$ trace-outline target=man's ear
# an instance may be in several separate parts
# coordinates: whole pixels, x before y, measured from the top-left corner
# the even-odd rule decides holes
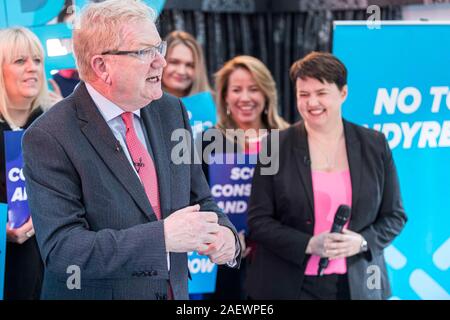
[[[90,62],[91,66],[91,67],[97,78],[102,80],[103,82],[107,84],[111,84],[111,79],[108,70],[108,68],[102,56],[97,55],[92,57]]]

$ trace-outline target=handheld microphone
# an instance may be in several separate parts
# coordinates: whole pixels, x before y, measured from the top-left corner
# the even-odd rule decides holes
[[[350,217],[351,209],[349,206],[345,205],[340,205],[335,215],[333,224],[331,229],[331,233],[341,233],[342,230],[344,226]],[[328,258],[321,258],[319,262],[318,274],[321,276],[323,275],[324,271],[328,266],[329,260]]]

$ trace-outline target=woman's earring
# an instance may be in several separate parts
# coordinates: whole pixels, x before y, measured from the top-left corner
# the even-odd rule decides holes
[[[268,110],[267,106],[264,110],[264,114],[267,115],[268,114]]]
[[[230,116],[231,113],[229,108],[227,106],[226,112],[227,116]]]

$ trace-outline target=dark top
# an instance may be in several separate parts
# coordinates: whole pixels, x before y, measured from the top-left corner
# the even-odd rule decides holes
[[[81,79],[75,78],[66,78],[62,76],[58,73],[57,72],[54,76],[53,74],[53,79],[55,80],[59,87],[61,91],[61,93],[64,98],[72,94],[75,88],[79,83]]]
[[[305,253],[307,245],[314,232],[314,203],[309,150],[304,122],[299,122],[288,129],[280,132],[279,149],[272,148],[273,159],[278,161],[279,169],[275,175],[261,175],[263,165],[258,163],[254,173],[248,218],[249,236],[257,245],[252,262],[248,267],[247,287],[251,298],[258,299],[300,299],[306,266],[310,256]],[[391,293],[382,249],[388,246],[401,231],[407,219],[403,208],[397,174],[391,151],[383,134],[348,122],[344,120],[344,131],[352,185],[352,208],[349,229],[362,235],[368,242],[369,251],[347,258],[348,283],[351,299],[386,299]],[[379,287],[369,288],[367,284],[374,276],[375,269]]]
[[[233,141],[227,139],[223,133],[217,128],[213,126],[213,128],[208,129],[198,136],[197,140],[195,142],[198,155],[202,161],[202,169],[208,181],[209,181],[209,166],[206,161],[210,155],[214,155],[215,151],[218,151],[215,147],[210,154],[206,154],[206,158],[204,157],[205,149],[213,143],[216,148],[216,146],[220,147],[224,154],[226,151],[234,153],[243,153],[242,147],[238,144],[237,140]],[[222,139],[221,141],[217,141],[217,139]],[[221,144],[217,144],[218,142],[222,142]]]
[[[5,277],[4,300],[37,300],[40,296],[41,287],[43,276],[43,266],[35,237],[34,236],[22,244],[7,242],[5,268]],[[4,131],[11,130],[11,128],[7,122],[0,122],[0,171],[0,198],[0,202],[7,203],[6,186],[6,171],[4,147]],[[28,128],[31,123],[42,114],[42,110],[39,108],[32,112],[28,120],[23,129]]]

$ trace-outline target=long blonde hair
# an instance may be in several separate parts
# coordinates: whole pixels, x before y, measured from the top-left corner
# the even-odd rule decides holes
[[[215,75],[216,103],[218,110],[219,119],[217,127],[222,130],[238,128],[236,124],[231,117],[227,115],[227,111],[226,96],[228,88],[230,75],[237,69],[242,68],[250,72],[255,82],[262,92],[265,98],[265,110],[262,114],[262,123],[269,129],[286,129],[289,125],[278,113],[278,100],[275,82],[268,68],[259,60],[253,57],[242,55],[229,60]]]
[[[14,123],[8,113],[8,106],[10,103],[6,90],[5,81],[3,73],[3,67],[5,63],[12,63],[13,59],[23,52],[27,52],[34,56],[38,56],[42,62],[42,81],[40,85],[39,93],[36,98],[32,101],[31,106],[30,113],[39,107],[44,109],[48,107],[48,92],[45,73],[44,70],[44,51],[40,42],[36,35],[26,28],[20,27],[0,29],[0,110],[1,120],[13,125]]]
[[[189,48],[193,54],[194,62],[194,73],[193,82],[186,95],[187,96],[197,93],[205,91],[211,91],[211,87],[207,75],[207,70],[204,58],[203,51],[200,45],[191,34],[183,31],[174,31],[167,35],[165,39],[167,42],[167,53],[166,57],[168,57],[173,49],[177,45],[182,44]]]

